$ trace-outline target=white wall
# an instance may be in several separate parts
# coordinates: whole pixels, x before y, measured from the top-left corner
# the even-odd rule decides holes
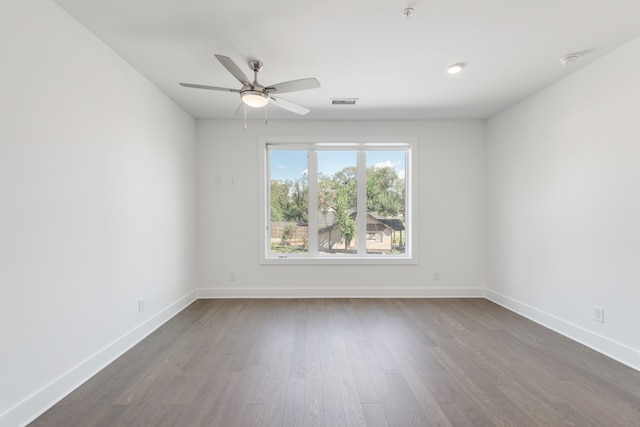
[[[478,121],[458,122],[338,122],[285,121],[271,122],[266,126],[260,121],[250,122],[246,132],[241,121],[202,121],[197,124],[198,153],[199,245],[199,282],[204,296],[482,296],[484,286],[484,124]],[[418,227],[418,264],[398,266],[303,266],[259,265],[259,204],[260,178],[258,174],[259,136],[329,136],[393,136],[417,138]],[[237,282],[229,282],[229,271],[237,272]],[[441,281],[433,281],[433,270],[441,273]],[[235,185],[228,184],[231,176],[238,178]],[[216,184],[216,177],[220,177],[223,184]]]
[[[46,0],[4,0],[0,6],[0,176],[0,383],[0,425],[18,425],[36,415],[194,298],[195,281],[195,122],[190,117],[53,2]],[[146,298],[146,312],[138,314],[138,298]]]
[[[487,124],[487,207],[489,252],[488,285],[491,298],[601,351],[640,369],[640,129],[639,125],[640,101],[640,38],[489,120]],[[605,324],[593,321],[593,306],[605,308]]]
[[[307,121],[251,122],[245,132],[240,121],[201,121],[197,123],[50,0],[6,0],[0,8],[0,176],[0,425],[18,425],[32,418],[195,298],[196,272],[201,296],[481,296],[487,290],[490,298],[630,364],[640,367],[639,267],[640,243],[640,133],[635,125],[640,98],[640,41],[635,41],[488,121],[483,122],[311,122]],[[259,137],[263,135],[292,136],[409,136],[417,138],[418,264],[397,266],[279,266],[258,264]],[[605,308],[605,324],[592,321],[594,304]],[[146,312],[138,314],[138,298],[146,298]],[[229,282],[229,271],[237,272],[237,282]],[[441,272],[441,281],[433,281],[433,271]]]

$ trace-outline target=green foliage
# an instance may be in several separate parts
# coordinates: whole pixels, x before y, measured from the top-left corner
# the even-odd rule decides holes
[[[288,209],[288,199],[289,187],[288,183],[279,181],[271,181],[271,222],[285,222],[285,213]]]
[[[299,222],[308,223],[308,181],[305,174],[304,178],[296,179],[290,187],[290,198],[291,202],[289,207],[288,216],[285,216],[285,221]]]
[[[379,168],[369,167],[367,170],[367,183],[366,187],[367,199],[367,212],[376,212],[383,217],[389,218],[397,216],[400,211],[404,210],[405,201],[404,198],[405,188],[404,181],[399,178],[395,170],[391,167],[385,167]]]
[[[349,215],[350,199],[347,187],[340,187],[337,192],[335,210],[336,217],[335,218],[338,225],[345,240],[345,251],[350,246],[351,240],[356,236],[356,221]]]
[[[355,166],[349,166],[329,177],[320,173],[318,177],[318,209],[325,218],[332,211],[335,219],[345,240],[345,250],[356,235],[356,223],[351,214],[357,209],[357,171]],[[366,207],[368,212],[377,212],[380,216],[388,218],[398,217],[405,207],[405,181],[399,178],[396,171],[393,167],[368,167],[366,173],[367,177],[366,190]],[[293,181],[271,181],[271,222],[291,222],[306,223],[308,219],[308,182],[306,174],[304,177]],[[287,240],[283,234],[283,243]]]
[[[271,245],[271,252],[274,253],[306,253],[308,248],[304,247],[303,248],[294,246],[277,244],[272,242]]]
[[[349,166],[335,173],[332,179],[335,191],[340,190],[347,200],[348,209],[356,210],[357,196],[357,171],[355,166]]]
[[[289,245],[291,240],[294,235],[296,228],[293,224],[288,224],[284,226],[283,233],[281,239],[281,244],[284,246]]]
[[[308,220],[308,183],[306,177],[298,179],[294,181],[288,180],[284,181],[271,181],[271,222],[293,222],[306,223]]]

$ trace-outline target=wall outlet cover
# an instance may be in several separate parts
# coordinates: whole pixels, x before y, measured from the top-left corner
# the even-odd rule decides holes
[[[594,320],[601,323],[604,323],[604,308],[598,307],[594,307]]]

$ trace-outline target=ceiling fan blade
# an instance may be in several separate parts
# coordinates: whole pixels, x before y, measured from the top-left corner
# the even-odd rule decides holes
[[[302,79],[284,82],[269,86],[265,90],[268,92],[282,93],[299,91],[311,89],[315,88],[320,87],[319,81],[315,78],[305,78],[307,79]]]
[[[272,102],[272,104],[284,109],[300,115],[305,115],[311,111],[307,108],[295,103],[281,98],[276,98],[270,95],[270,99]]]
[[[247,77],[235,63],[231,58],[221,55],[215,54],[215,56],[228,71],[239,81],[246,86],[252,86],[250,81]]]
[[[184,83],[179,83],[181,86],[186,87],[194,88],[211,90],[224,91],[239,93],[241,91],[240,90],[228,88],[217,87],[205,85],[196,84]]]

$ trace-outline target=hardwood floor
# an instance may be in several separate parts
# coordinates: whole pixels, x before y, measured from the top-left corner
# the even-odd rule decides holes
[[[37,419],[32,426],[351,426],[355,425],[380,426],[640,426],[640,373],[483,299],[304,299],[300,300],[201,300],[197,301]]]

